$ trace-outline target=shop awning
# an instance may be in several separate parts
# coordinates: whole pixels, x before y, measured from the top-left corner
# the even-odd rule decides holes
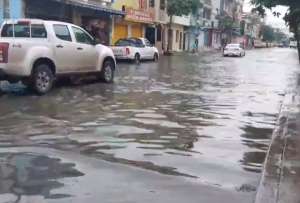
[[[115,15],[125,16],[126,13],[123,11],[118,10],[107,7],[104,6],[99,3],[93,2],[94,1],[89,1],[85,2],[81,0],[51,0],[57,2],[64,3],[66,4],[75,6],[80,7],[91,9],[93,10],[105,12],[110,14]]]

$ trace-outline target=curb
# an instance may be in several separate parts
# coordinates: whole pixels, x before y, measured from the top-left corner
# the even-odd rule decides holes
[[[284,98],[283,102],[281,106],[277,122],[277,126],[274,130],[271,140],[264,165],[261,181],[256,194],[255,203],[278,203],[280,181],[282,174],[282,166],[284,157],[284,153],[286,145],[286,136],[288,128],[289,106],[292,102],[293,95],[287,94]]]

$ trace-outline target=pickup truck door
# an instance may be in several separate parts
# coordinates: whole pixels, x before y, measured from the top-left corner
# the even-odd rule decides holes
[[[146,48],[145,46],[146,55],[147,59],[153,59],[154,57],[154,53],[155,55],[153,47],[150,42],[146,39],[144,39],[145,43],[144,41]]]
[[[138,51],[141,57],[141,59],[146,59],[148,58],[147,49],[147,48],[143,40],[139,39],[137,39],[136,42],[136,48]]]
[[[96,69],[98,58],[98,53],[95,47],[94,43],[94,39],[86,32],[82,29],[78,27],[72,26],[72,33],[74,37],[76,46],[74,52],[74,56],[73,60],[76,61],[77,67],[76,71],[84,72],[89,71],[95,71]]]
[[[74,56],[76,47],[74,43],[72,42],[72,38],[70,32],[70,31],[67,25],[59,24],[54,24],[53,27],[56,37],[54,45],[55,53],[55,61],[57,68],[57,72],[60,73],[65,73],[74,71],[76,69],[74,69],[77,65],[74,59],[76,57]]]

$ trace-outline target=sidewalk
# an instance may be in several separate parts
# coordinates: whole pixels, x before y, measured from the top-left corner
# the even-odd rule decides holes
[[[298,79],[297,87],[295,91],[288,93],[285,97],[281,110],[278,122],[278,127],[275,129],[265,164],[262,180],[257,192],[256,203],[300,203],[300,80]]]

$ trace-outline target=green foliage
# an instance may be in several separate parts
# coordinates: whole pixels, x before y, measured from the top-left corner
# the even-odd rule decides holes
[[[223,30],[231,30],[233,27],[235,22],[234,21],[230,16],[225,16],[224,18],[220,19],[220,28]]]
[[[274,30],[271,26],[265,25],[263,26],[262,27],[261,32],[263,39],[263,41],[268,42],[273,42],[275,39],[275,34]]]
[[[245,33],[245,21],[244,20],[240,22],[240,29],[241,31],[240,30],[241,35],[244,35]]]
[[[289,26],[291,31],[295,34],[295,38],[297,41],[299,59],[300,61],[300,0],[251,0],[251,3],[256,7],[255,10],[259,12],[261,15],[265,15],[265,8],[271,9],[277,6],[284,6],[288,7],[288,12],[285,14],[284,19]],[[273,14],[278,17],[282,14],[275,11]]]
[[[178,16],[187,15],[191,13],[195,13],[202,5],[199,0],[168,0],[167,5],[167,12],[169,16]]]
[[[275,41],[281,43],[279,42],[287,41],[288,40],[288,36],[285,34],[281,32],[274,32]]]

